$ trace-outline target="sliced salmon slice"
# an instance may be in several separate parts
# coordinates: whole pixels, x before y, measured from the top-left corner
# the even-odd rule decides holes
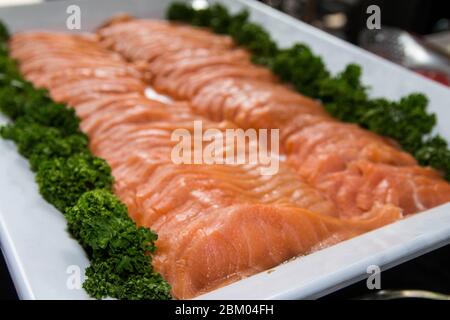
[[[367,219],[344,221],[316,214],[302,209],[251,204],[233,206],[203,215],[186,224],[175,232],[171,228],[168,232],[163,229],[159,231],[159,253],[154,261],[155,265],[171,284],[175,295],[181,298],[191,298],[247,276],[273,267],[293,257],[309,253],[315,245],[327,241],[336,242],[344,240],[371,229],[394,221],[400,218],[401,214],[398,208],[391,206],[379,208]]]
[[[338,207],[340,213],[344,216],[354,216],[366,211],[375,203],[390,203],[402,208],[405,214],[417,213],[450,201],[450,185],[440,177],[436,171],[429,168],[422,168],[418,166],[396,166],[366,161],[362,160],[354,163],[345,170],[324,176],[314,185],[328,195]]]

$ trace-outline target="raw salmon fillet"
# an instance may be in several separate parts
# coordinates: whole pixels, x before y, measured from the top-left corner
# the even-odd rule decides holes
[[[416,213],[450,201],[450,185],[433,169],[419,167],[413,157],[400,149],[394,142],[356,126],[339,122],[329,116],[320,103],[295,92],[285,85],[280,84],[270,72],[261,67],[252,66],[249,56],[245,54],[225,36],[209,34],[211,45],[191,40],[184,36],[184,30],[182,26],[163,22],[134,19],[130,18],[99,29],[98,34],[102,42],[131,61],[147,62],[146,70],[153,76],[144,79],[159,90],[179,99],[189,101],[195,113],[216,121],[227,120],[242,128],[280,128],[281,148],[288,158],[288,162],[301,178],[333,201],[341,217],[358,216],[379,203],[398,205],[405,214]],[[153,46],[146,57],[145,49],[153,39],[165,38],[157,46]],[[191,29],[193,34],[203,34],[208,31],[193,27],[184,26]],[[182,49],[172,50],[172,43],[185,43]],[[140,57],[136,59],[133,51],[141,47]],[[216,43],[228,43],[219,47]]]

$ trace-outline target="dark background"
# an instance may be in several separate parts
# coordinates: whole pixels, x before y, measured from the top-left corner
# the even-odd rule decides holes
[[[448,1],[442,0],[324,0],[260,0],[260,1],[289,14],[299,19],[336,35],[346,40],[357,44],[357,37],[360,31],[366,28],[366,21],[369,14],[366,13],[366,8],[371,5],[379,5],[381,13],[381,25],[396,27],[420,35],[427,35],[433,33],[450,30],[450,5]],[[332,15],[340,16],[343,23],[329,23],[327,19]]]
[[[7,268],[3,255],[1,255],[0,258],[0,300],[7,300],[18,299],[15,289],[8,271]]]

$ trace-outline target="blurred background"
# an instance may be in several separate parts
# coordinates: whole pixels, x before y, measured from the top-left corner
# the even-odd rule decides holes
[[[376,5],[380,7],[382,16],[382,26],[388,26],[395,27],[424,36],[431,35],[442,32],[450,32],[450,16],[449,3],[446,1],[414,0],[260,0],[264,3],[277,9],[285,12],[299,19],[329,32],[335,35],[352,42],[358,45],[358,35],[362,30],[366,29],[366,21],[369,14],[365,12],[370,5]],[[447,49],[450,50],[450,43],[447,43]]]
[[[442,84],[450,86],[450,11],[448,1],[431,0],[259,0],[262,2],[316,27],[394,62],[400,64]],[[381,29],[368,30],[367,21],[372,12],[367,13],[367,8],[373,5],[379,6]]]

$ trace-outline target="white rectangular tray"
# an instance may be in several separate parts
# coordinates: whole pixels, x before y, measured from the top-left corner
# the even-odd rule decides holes
[[[268,272],[264,272],[202,296],[198,299],[283,299],[316,298],[348,285],[367,276],[367,267],[374,264],[386,269],[444,245],[450,243],[450,203],[414,216],[279,266]],[[0,139],[0,238],[1,246],[20,298],[25,299],[88,299],[83,289],[68,289],[67,282],[73,271],[70,266],[79,266],[82,274],[88,262],[83,250],[67,233],[64,216],[41,198],[26,161],[18,155],[13,144]],[[395,99],[414,91],[425,92],[430,99],[430,109],[438,115],[439,121],[438,130],[448,141],[450,137],[450,107],[450,90],[292,18],[254,1],[244,0],[225,0],[221,2],[234,11],[246,6],[251,11],[251,19],[264,25],[280,45],[288,45],[299,41],[308,43],[316,53],[322,55],[328,67],[336,73],[348,63],[357,63],[363,66],[365,83],[372,86],[374,95]],[[14,7],[0,8],[0,18],[7,23],[12,32],[35,29],[66,30],[67,6],[75,4],[81,7],[82,31],[90,31],[112,15],[119,12],[128,12],[140,17],[163,18],[165,10],[170,1],[134,0],[95,0],[78,1],[70,0]],[[0,116],[0,121],[6,120]]]

